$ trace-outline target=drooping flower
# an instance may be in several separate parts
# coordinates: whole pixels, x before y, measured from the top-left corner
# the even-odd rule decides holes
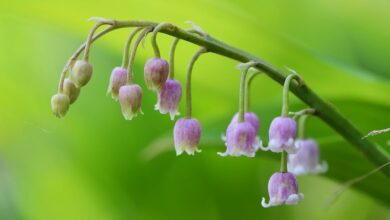
[[[299,202],[304,198],[303,194],[298,192],[298,185],[295,177],[292,173],[286,172],[287,173],[277,172],[272,175],[268,183],[268,191],[270,199],[268,203],[265,202],[265,198],[263,197],[261,202],[263,207],[266,208],[280,205],[284,204],[289,205],[297,204]]]
[[[126,120],[130,120],[134,117],[136,117],[139,113],[143,114],[141,109],[142,91],[141,87],[139,85],[135,84],[130,84],[132,85],[127,85],[120,87],[119,92],[119,102],[121,106],[122,112],[123,115]]]
[[[76,61],[72,69],[71,74],[71,78],[77,87],[81,87],[86,85],[89,81],[90,80],[92,75],[93,69],[92,65],[87,62],[88,61],[83,60],[80,60]]]
[[[269,142],[267,147],[261,147],[261,149],[266,151],[270,150],[273,152],[280,152],[285,151],[291,154],[295,153],[297,151],[297,147],[295,146],[294,142],[296,135],[296,123],[294,119],[288,117],[284,117],[280,116],[273,119],[270,126],[269,131]]]
[[[59,93],[52,96],[51,101],[51,106],[53,114],[57,117],[60,118],[64,117],[69,108],[70,102],[70,100],[68,96],[62,93]]]
[[[179,81],[175,80],[167,79],[161,88],[158,94],[158,101],[156,105],[155,104],[155,109],[160,111],[161,114],[165,114],[169,112],[170,116],[172,120],[174,119],[175,115],[179,115],[178,110],[178,106],[182,95],[182,91],[181,86]]]
[[[256,152],[261,144],[258,137],[256,136],[255,129],[249,122],[243,121],[245,122],[234,122],[229,126],[227,130],[225,144],[227,148],[225,153],[218,153],[219,155],[224,156],[239,156],[244,155],[248,157],[254,157]]]
[[[176,151],[176,155],[180,155],[184,152],[185,152],[189,155],[194,155],[195,152],[199,152],[202,151],[198,149],[198,145],[200,140],[201,134],[201,128],[200,124],[197,119],[189,118],[183,118],[176,121],[174,128],[174,143]]]
[[[149,90],[157,91],[162,87],[164,83],[167,79],[169,70],[169,65],[167,61],[163,59],[156,58],[152,58],[146,61],[144,68],[144,76],[145,82]]]
[[[298,146],[298,150],[295,154],[289,155],[288,160],[288,171],[296,175],[315,174],[322,173],[327,171],[328,167],[327,163],[324,160],[320,165],[320,155],[318,146],[317,142],[313,139],[299,139],[301,140],[296,140],[295,144]]]
[[[112,72],[111,74],[110,81],[107,92],[107,96],[109,93],[115,101],[116,100],[118,99],[119,90],[122,86],[126,85],[127,81],[128,70],[122,67],[115,67]]]
[[[260,121],[256,114],[253,112],[245,112],[244,117],[245,117],[245,121],[250,123],[253,127],[255,129],[255,133],[257,134],[259,130],[260,126]],[[233,124],[238,122],[239,114],[240,113],[236,113],[232,119],[229,125],[229,126],[233,125]]]
[[[66,79],[64,80],[63,89],[63,93],[68,96],[70,100],[70,104],[74,103],[77,99],[79,95],[80,91],[80,88],[77,87],[72,80],[68,79]]]

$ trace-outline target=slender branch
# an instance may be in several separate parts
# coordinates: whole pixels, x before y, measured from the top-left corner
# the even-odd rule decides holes
[[[251,103],[250,96],[250,90],[251,84],[254,78],[261,73],[261,72],[256,71],[258,72],[255,72],[251,73],[251,74],[248,78],[246,83],[245,100],[245,112],[249,112],[250,110],[250,101]]]
[[[128,72],[128,78],[127,80],[129,84],[133,83],[134,77],[133,69],[134,65],[135,58],[138,47],[141,42],[146,36],[153,28],[151,27],[147,27],[149,28],[145,28],[143,32],[139,35],[134,43],[133,47],[131,51],[128,63],[128,68],[127,66]]]
[[[123,53],[122,66],[123,68],[127,68],[128,66],[130,51],[130,49],[131,43],[136,34],[141,30],[142,30],[142,27],[137,27],[130,33],[126,42],[125,45]]]
[[[200,48],[193,56],[190,61],[187,68],[186,88],[186,116],[187,118],[191,118],[192,117],[192,113],[191,90],[191,81],[192,71],[194,64],[196,61],[202,54],[207,52],[206,48]]]
[[[166,22],[161,22],[163,23],[158,24],[155,28],[152,34],[151,41],[154,51],[155,55],[155,58],[160,58],[160,51],[157,42],[156,38],[158,31],[159,33],[162,29],[171,27],[172,25],[170,23]]]
[[[180,39],[181,38],[174,38],[174,39],[170,47],[169,60],[169,79],[174,79],[174,58],[177,45]]]
[[[290,91],[296,95],[300,99],[309,106],[316,109],[316,115],[359,150],[374,164],[379,166],[390,161],[390,154],[384,148],[377,144],[373,143],[366,139],[361,139],[362,133],[346,118],[331,104],[325,101],[314,92],[305,84],[300,85],[293,81],[290,86]],[[255,68],[265,73],[272,79],[280,84],[283,84],[286,78],[286,74],[281,70],[253,55],[240,49],[235,48],[209,36],[200,36],[175,26],[161,30],[161,32],[208,49],[207,51],[244,63],[252,60],[256,62]],[[113,26],[111,30],[129,27],[139,27],[156,26],[158,23],[147,21],[123,21],[104,19],[104,22]],[[381,170],[390,178],[390,167],[386,167]]]

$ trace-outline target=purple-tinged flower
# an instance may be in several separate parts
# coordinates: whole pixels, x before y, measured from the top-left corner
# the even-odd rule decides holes
[[[226,152],[222,153],[218,153],[219,155],[224,156],[229,156],[227,155],[235,156],[239,156],[244,155],[248,157],[254,157],[256,152],[261,145],[259,140],[256,135],[254,127],[249,122],[243,121],[245,122],[234,122],[228,127],[226,135],[225,144],[227,147]]]
[[[68,79],[66,79],[64,80],[63,89],[63,93],[68,96],[70,100],[70,104],[74,103],[78,97],[80,92],[80,88],[77,87],[72,80]]]
[[[269,130],[269,142],[267,147],[261,147],[261,149],[267,151],[267,150],[271,150],[273,152],[280,152],[285,151],[291,154],[295,153],[297,151],[297,147],[294,145],[294,141],[296,136],[296,123],[294,119],[286,117],[277,117],[272,120]]]
[[[51,101],[51,106],[53,114],[57,117],[60,118],[64,117],[69,108],[70,102],[70,100],[68,96],[64,94],[60,93],[59,93],[52,96]]]
[[[152,58],[148,60],[147,61],[144,67],[144,77],[146,85],[147,85],[148,89],[152,90],[157,91],[162,87],[164,83],[167,79],[169,70],[169,65],[167,61],[163,59],[156,58]]]
[[[302,193],[298,193],[298,185],[295,177],[292,173],[286,172],[288,173],[277,172],[272,175],[268,183],[268,191],[270,199],[268,204],[267,202],[266,204],[264,196],[262,199],[262,206],[265,208],[285,204],[289,205],[296,204],[301,201],[304,197]]]
[[[128,70],[122,67],[115,67],[112,72],[111,74],[110,81],[107,92],[107,95],[111,93],[112,98],[115,100],[119,99],[118,98],[119,90],[122,86],[126,85],[127,81]]]
[[[84,60],[79,60],[77,61],[76,61],[71,72],[71,78],[74,82],[77,87],[81,87],[87,84],[91,78],[93,70],[93,68],[91,64]]]
[[[297,153],[289,156],[288,161],[288,171],[296,175],[316,174],[326,172],[328,168],[327,162],[323,161],[320,165],[320,155],[318,145],[314,139],[303,139],[301,140],[296,140],[295,144],[297,145],[298,149]]]
[[[255,133],[257,134],[259,130],[260,126],[260,121],[256,114],[253,112],[245,112],[244,117],[246,122],[249,122],[253,127],[255,129]],[[239,114],[240,113],[236,113],[232,119],[229,125],[230,126],[235,123],[238,122]]]
[[[155,104],[155,109],[160,111],[161,114],[165,114],[169,112],[171,119],[174,120],[175,115],[179,115],[178,110],[178,106],[182,95],[182,91],[181,87],[180,82],[176,80],[173,80],[167,79],[161,88],[158,94],[158,101],[156,105]]]
[[[142,90],[140,86],[136,84],[130,84],[132,85],[127,85],[120,87],[119,92],[119,102],[121,106],[122,112],[123,115],[126,120],[130,120],[134,117],[136,117],[139,113],[143,114],[142,109],[141,111]]]
[[[198,149],[198,145],[200,140],[201,134],[201,128],[200,124],[197,119],[189,118],[183,118],[176,121],[174,128],[174,142],[176,151],[176,155],[180,155],[181,154],[185,151],[188,155],[194,155],[195,152],[200,152],[202,151]]]

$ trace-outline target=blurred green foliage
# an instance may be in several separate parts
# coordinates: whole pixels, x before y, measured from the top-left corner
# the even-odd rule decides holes
[[[299,177],[300,189],[305,195],[305,200],[297,206],[263,209],[260,205],[261,196],[267,196],[267,179],[279,168],[278,157],[268,152],[259,152],[257,159],[218,157],[215,152],[224,150],[223,142],[219,139],[232,115],[237,111],[239,71],[234,68],[235,62],[210,54],[202,56],[195,67],[193,77],[193,115],[201,121],[203,126],[202,153],[193,157],[187,156],[175,157],[171,143],[172,123],[167,115],[161,115],[152,109],[157,99],[154,93],[144,90],[143,110],[145,115],[128,122],[123,119],[118,104],[105,95],[111,69],[120,64],[123,44],[129,30],[121,30],[105,37],[93,46],[91,60],[95,70],[93,79],[62,121],[57,119],[50,112],[50,98],[56,91],[60,71],[70,55],[85,39],[91,24],[85,21],[90,17],[99,16],[120,19],[145,19],[157,21],[169,21],[186,28],[184,21],[194,21],[214,37],[257,55],[280,68],[287,66],[299,71],[309,85],[322,96],[333,103],[364,133],[390,126],[390,84],[389,45],[390,2],[385,0],[329,1],[212,0],[190,1],[167,0],[119,1],[90,1],[19,0],[0,2],[0,219],[68,220],[73,219],[242,219],[390,219],[390,180],[379,172],[348,190],[329,207],[326,202],[341,183],[372,170],[373,166],[356,150],[318,119],[311,119],[308,125],[308,133],[320,142],[323,159],[329,161],[330,171],[322,176]],[[261,137],[267,142],[267,129],[271,119],[279,114],[281,105],[281,87],[265,76],[259,76],[253,83],[252,105],[262,120]],[[186,64],[196,47],[182,41],[178,46],[176,75],[183,83]],[[142,70],[144,61],[153,54],[148,40],[144,50],[139,50],[136,62],[136,81],[142,85]],[[160,34],[158,38],[162,53],[166,58],[171,38]],[[390,149],[386,143],[390,138],[389,134],[369,138]],[[302,103],[291,96],[292,110],[304,107]]]

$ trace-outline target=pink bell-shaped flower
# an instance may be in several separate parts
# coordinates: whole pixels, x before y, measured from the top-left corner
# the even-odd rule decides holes
[[[262,199],[262,206],[265,208],[276,206],[284,204],[289,205],[296,204],[304,198],[303,194],[298,192],[298,185],[295,177],[292,173],[286,172],[288,173],[277,172],[272,175],[268,183],[268,191],[270,199],[266,204],[264,196]]]
[[[288,160],[288,171],[296,175],[315,174],[322,173],[327,171],[328,167],[327,163],[325,161],[320,164],[320,155],[318,146],[317,142],[313,139],[300,139],[295,142],[299,150],[294,154],[289,155]]]

